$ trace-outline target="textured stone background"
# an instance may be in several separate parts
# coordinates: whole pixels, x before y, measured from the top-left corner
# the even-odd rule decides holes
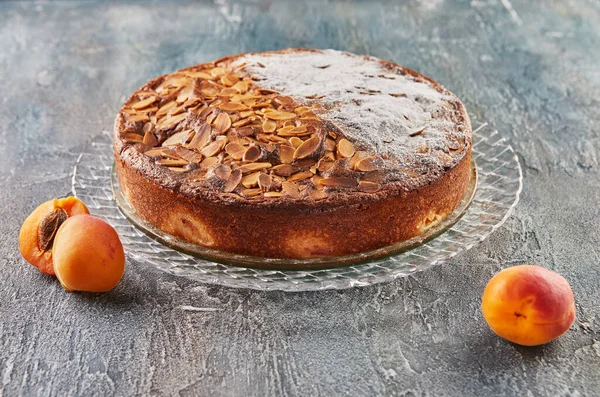
[[[0,2],[0,171],[0,395],[182,395],[327,395],[468,395],[571,396],[600,394],[600,185],[598,156],[600,152],[600,3],[590,0],[475,0],[471,1],[425,0],[420,2],[219,0],[215,2],[41,2]],[[69,192],[71,167],[88,139],[103,129],[109,129],[123,98],[151,77],[232,53],[283,48],[291,46],[327,47],[374,55],[404,64],[440,81],[463,99],[476,126],[486,120],[511,140],[524,166],[525,188],[515,215],[485,243],[446,265],[394,283],[337,292],[288,294],[252,292],[197,284],[130,261],[121,285],[104,295],[67,294],[55,281],[27,265],[19,256],[16,240],[21,222],[38,203]],[[525,262],[537,263],[560,272],[571,282],[576,298],[578,319],[569,332],[557,341],[538,348],[522,348],[498,339],[486,326],[480,313],[480,297],[487,280],[501,268]],[[184,311],[186,305],[207,309],[199,312]]]

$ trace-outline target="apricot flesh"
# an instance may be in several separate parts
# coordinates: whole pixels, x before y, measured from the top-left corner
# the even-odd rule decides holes
[[[66,220],[59,229],[55,238],[53,250],[55,272],[58,279],[65,290],[70,291],[106,292],[115,287],[123,276],[125,265],[125,257],[123,247],[115,229],[103,220],[89,215],[77,215]]]
[[[19,245],[20,251],[24,259],[44,273],[51,275],[55,275],[52,256],[52,246],[54,242],[57,231],[63,222],[70,217],[79,214],[90,214],[84,203],[75,197],[68,197],[64,198],[50,200],[39,205],[26,219],[21,228],[19,236]]]
[[[528,346],[540,345],[552,341],[566,332],[575,321],[575,307],[573,293],[569,284],[562,276],[552,271],[539,266],[531,265],[519,265],[502,270],[493,277],[486,286],[482,299],[482,312],[490,328],[498,335],[516,344]]]

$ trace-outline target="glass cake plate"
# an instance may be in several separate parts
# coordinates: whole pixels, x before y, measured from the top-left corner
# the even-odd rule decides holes
[[[472,179],[467,193],[459,206],[451,215],[416,238],[374,251],[341,257],[292,260],[261,258],[226,253],[196,246],[157,230],[140,218],[121,193],[113,171],[112,134],[107,132],[95,136],[76,161],[72,181],[73,194],[85,202],[92,214],[102,218],[115,227],[119,234],[127,255],[139,265],[150,264],[173,275],[184,276],[200,282],[233,287],[266,290],[300,291],[348,288],[375,284],[406,276],[444,262],[482,241],[503,224],[517,204],[522,186],[522,174],[518,159],[511,147],[499,133],[483,124],[473,132],[473,156]]]

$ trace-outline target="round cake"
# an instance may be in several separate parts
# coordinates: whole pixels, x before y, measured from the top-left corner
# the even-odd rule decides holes
[[[116,172],[123,194],[137,213],[152,225],[169,234],[198,245],[220,251],[269,258],[309,258],[347,255],[380,248],[417,236],[449,215],[460,203],[468,187],[471,174],[471,124],[461,100],[438,83],[407,68],[380,59],[331,50],[289,49],[281,51],[241,54],[194,66],[151,80],[128,99],[117,116],[114,131],[114,151]]]

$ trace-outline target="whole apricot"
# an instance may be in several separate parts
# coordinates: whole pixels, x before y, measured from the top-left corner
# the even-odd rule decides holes
[[[75,197],[65,197],[67,198],[55,199],[45,202],[37,207],[26,219],[21,228],[19,236],[19,245],[20,251],[24,259],[44,273],[51,275],[56,275],[53,268],[52,249],[56,234],[60,226],[70,217],[80,214],[90,214],[84,203]]]
[[[56,235],[53,248],[54,268],[58,279],[65,290],[72,291],[104,292],[110,290],[118,284],[124,272],[125,262],[124,250],[116,230],[106,222],[90,215],[77,215],[66,220],[59,229]]]
[[[482,312],[490,328],[498,335],[514,343],[527,346],[533,346],[543,344],[556,339],[567,331],[575,320],[575,307],[573,293],[569,284],[562,276],[552,271],[539,266],[531,265],[519,265],[502,270],[493,277],[486,286],[482,299]]]

